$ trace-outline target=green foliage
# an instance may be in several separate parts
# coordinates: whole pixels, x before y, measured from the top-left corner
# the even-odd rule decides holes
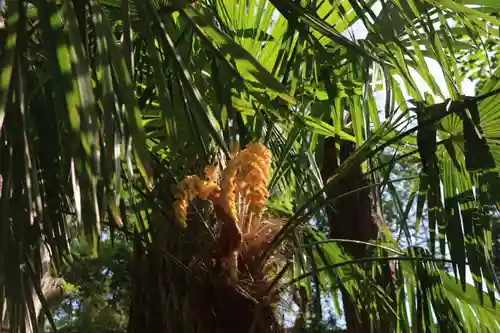
[[[389,322],[395,331],[448,332],[483,329],[483,318],[493,327],[499,319],[488,304],[500,288],[493,267],[492,229],[500,196],[498,170],[500,151],[497,143],[500,118],[498,81],[486,79],[477,98],[461,98],[462,73],[457,53],[478,65],[485,60],[476,53],[491,27],[497,31],[500,23],[488,1],[469,1],[485,6],[473,8],[452,0],[379,1],[380,12],[374,10],[374,1],[205,0],[192,2],[133,0],[32,1],[34,8],[26,9],[27,1],[10,0],[6,14],[6,29],[0,32],[1,51],[0,90],[0,174],[3,180],[0,203],[0,305],[7,304],[8,322],[12,331],[21,331],[29,317],[35,322],[33,292],[43,299],[41,246],[49,246],[54,271],[63,275],[76,290],[55,313],[57,323],[72,329],[124,328],[128,272],[122,267],[128,256],[126,245],[118,251],[99,241],[103,223],[135,237],[134,255],[145,258],[149,269],[131,276],[153,302],[145,309],[159,311],[158,322],[174,331],[198,331],[186,281],[194,277],[192,262],[210,257],[206,239],[218,232],[209,207],[196,204],[189,215],[197,222],[182,232],[172,222],[170,187],[187,174],[199,173],[208,162],[223,166],[231,144],[262,140],[273,152],[270,209],[288,218],[281,232],[270,241],[262,256],[270,257],[285,244],[290,248],[284,270],[272,278],[277,297],[304,288],[306,297],[313,305],[308,312],[321,312],[321,297],[328,297],[340,314],[339,287],[355,303],[368,311],[373,324]],[[387,233],[365,258],[351,258],[339,245],[352,240],[328,240],[325,208],[339,199],[335,192],[344,177],[360,165],[378,192],[396,198],[396,183],[409,185],[412,191],[385,208],[388,217],[397,219],[400,231],[409,239],[410,211],[415,210],[415,224],[424,223],[430,251],[402,247]],[[328,179],[322,179],[321,170],[330,163],[323,151],[324,140],[335,137],[355,143],[352,153]],[[472,271],[478,303],[470,297],[471,286],[460,294],[437,262],[447,256],[461,287],[466,288],[466,267]],[[390,261],[395,261],[393,288],[388,291],[378,280]],[[83,232],[89,245],[79,244],[77,260],[70,259],[69,240]],[[425,58],[437,61],[446,85],[440,87]],[[356,23],[369,31],[361,41],[346,37]],[[413,180],[402,178],[404,164],[411,166]],[[132,309],[149,305],[133,301]],[[417,78],[429,87],[426,94]],[[486,47],[496,48],[496,38]],[[475,312],[464,310],[472,303]],[[105,266],[113,276],[101,272]]]
[[[462,31],[463,35],[459,39],[461,43],[471,43],[471,47],[464,47],[459,49],[457,57],[460,63],[460,70],[465,74],[463,75],[476,83],[477,91],[480,91],[486,82],[497,69],[500,64],[500,57],[499,48],[500,34],[494,27],[486,27],[485,30],[480,29],[474,30],[466,26],[457,26],[455,31]],[[470,37],[471,33],[474,36],[480,36],[479,42],[474,44],[475,38]],[[500,17],[498,13],[491,13],[496,18]]]
[[[101,241],[98,256],[93,258],[91,249],[87,244],[77,241],[71,243],[74,259],[61,273],[66,283],[64,287],[65,296],[63,300],[52,309],[59,332],[126,332],[128,323],[129,302],[131,296],[129,266],[130,268],[131,250],[126,241],[120,237],[113,242],[109,240]],[[45,331],[50,332],[50,326]]]

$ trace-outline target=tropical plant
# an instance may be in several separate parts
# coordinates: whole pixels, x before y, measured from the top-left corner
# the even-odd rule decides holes
[[[500,26],[486,0],[474,0],[474,8],[452,0],[344,0],[332,1],[248,0],[78,0],[9,0],[6,11],[6,30],[1,30],[0,171],[3,182],[0,203],[0,305],[3,322],[13,332],[36,331],[41,309],[53,324],[43,286],[42,253],[48,253],[54,277],[70,262],[69,239],[84,234],[95,257],[98,253],[99,236],[104,224],[115,232],[133,234],[132,289],[129,332],[268,332],[284,330],[280,316],[287,314],[289,298],[298,306],[295,329],[300,330],[321,317],[325,298],[344,314],[348,332],[496,331],[495,291],[500,289],[493,267],[491,232],[498,201],[498,83],[491,79],[474,98],[461,96],[463,75],[456,58],[464,28],[480,31],[469,36],[479,44],[479,37]],[[381,195],[396,196],[389,185],[405,179],[413,191],[401,207],[401,229],[409,241],[404,248],[391,236],[383,220]],[[426,212],[429,241],[426,248],[413,246],[407,217],[413,207],[418,225]],[[399,160],[421,161],[419,173],[398,179],[389,178]],[[199,175],[208,164],[207,179],[187,178],[179,193],[171,190],[187,176]],[[252,156],[253,164],[240,164],[232,146]],[[438,62],[444,84],[437,84],[438,73],[429,71],[427,58]],[[257,193],[259,205],[247,211],[245,194]],[[233,194],[242,198],[238,216],[231,209]],[[180,211],[195,194],[214,203],[195,199],[184,214]],[[223,171],[219,192],[214,170]],[[452,264],[452,276],[442,269],[445,262]],[[474,287],[467,284],[467,268],[472,274]],[[259,174],[259,184],[245,178]],[[366,29],[366,36],[359,37],[359,29]],[[264,163],[253,155],[266,156]],[[266,154],[254,154],[255,147]]]

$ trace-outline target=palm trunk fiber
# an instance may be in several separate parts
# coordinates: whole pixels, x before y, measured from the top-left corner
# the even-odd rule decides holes
[[[377,203],[374,199],[370,188],[366,188],[369,181],[363,173],[361,165],[356,164],[339,180],[338,186],[328,195],[331,199],[340,196],[334,203],[327,207],[327,211],[331,238],[355,240],[364,242],[377,239],[379,232],[379,222],[381,218],[375,208]],[[355,148],[353,143],[338,139],[340,144],[340,153],[336,148],[336,138],[327,138],[324,143],[322,177],[325,182],[335,174],[340,164],[346,160]],[[366,333],[375,332],[373,321],[370,322],[367,308],[356,308],[356,302],[346,291],[342,289],[343,304],[348,333]],[[367,250],[365,245],[357,243],[342,243],[343,248],[355,259],[359,259],[365,257]],[[352,191],[356,191],[347,195],[341,196]]]
[[[204,225],[214,225],[215,221],[214,213],[209,213],[209,206],[197,205],[198,214],[193,212],[188,215],[187,228],[183,230],[174,224],[172,209],[173,198],[169,191],[171,184],[176,184],[172,179],[158,186],[161,192],[154,194],[163,207],[159,209],[154,209],[149,222],[151,241],[147,241],[146,234],[142,235],[136,234],[132,267],[132,296],[130,314],[129,333],[153,332],[158,333],[233,333],[237,332],[270,333],[278,332],[280,328],[275,319],[272,306],[260,297],[246,293],[240,284],[229,284],[217,259],[217,248],[220,246]],[[157,177],[165,179],[169,177],[163,174]]]
[[[153,332],[160,333],[232,333],[236,332],[277,333],[279,328],[275,320],[272,307],[250,297],[215,273],[218,269],[200,263],[203,259],[189,251],[200,246],[193,243],[200,239],[195,237],[189,232],[183,235],[183,231],[172,228],[161,228],[164,234],[158,237],[153,236],[153,241],[150,245],[137,240],[134,250],[131,308],[130,312],[129,333]],[[202,221],[189,221],[191,225]],[[210,258],[211,253],[207,250],[206,257]],[[161,234],[158,229],[154,234]],[[174,244],[180,245],[176,250]],[[163,220],[164,224],[172,223]],[[159,242],[160,237],[165,242]],[[191,245],[189,238],[193,238]]]

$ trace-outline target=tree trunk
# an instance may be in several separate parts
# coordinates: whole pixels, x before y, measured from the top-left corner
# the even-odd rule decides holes
[[[175,239],[180,239],[198,241],[200,238],[185,234],[172,228],[164,228],[169,238],[165,243],[160,243],[156,237],[151,244],[146,245],[140,241],[135,243],[132,271],[132,296],[129,327],[129,333],[154,332],[159,333],[175,332],[224,333],[240,332],[271,333],[278,331],[272,307],[249,296],[217,275],[217,269],[201,261],[210,262],[194,255],[189,259],[189,250],[200,245],[181,245],[182,250],[174,249],[172,245],[179,244]],[[193,228],[193,224],[203,222],[191,220],[188,228]],[[162,221],[165,225],[173,222]],[[206,256],[211,257],[208,250]]]
[[[237,332],[272,333],[280,330],[276,322],[271,304],[263,298],[251,296],[244,288],[227,280],[220,262],[216,260],[220,248],[225,246],[214,240],[214,236],[205,225],[216,226],[215,213],[210,211],[210,205],[206,202],[194,202],[197,208],[189,211],[187,225],[183,231],[174,223],[172,208],[174,199],[170,191],[171,185],[176,183],[162,169],[162,165],[156,165],[155,170],[157,181],[156,193],[151,194],[162,207],[156,207],[148,220],[151,241],[146,241],[146,233],[142,234],[136,233],[132,269],[132,295],[129,328],[130,333],[154,332],[159,333],[177,332],[190,333],[232,333]],[[216,239],[220,240],[220,234]]]
[[[42,247],[41,254],[42,262],[42,277],[39,282],[45,301],[50,305],[63,297],[63,289],[62,287],[63,279],[51,276],[48,269],[51,260],[49,252]],[[42,313],[43,307],[42,302],[38,296],[34,288],[32,288],[31,295],[31,300],[33,307],[33,313],[35,317],[33,321],[29,314],[30,310],[26,309],[25,324],[25,333],[32,333],[39,332],[41,326],[43,327],[45,317],[45,313]],[[3,302],[4,306],[0,314],[2,317],[2,327],[0,327],[0,332],[11,332],[8,321],[8,302]]]
[[[381,217],[376,207],[379,203],[374,200],[372,191],[366,187],[370,183],[363,173],[360,164],[353,166],[340,180],[334,191],[327,194],[331,199],[352,191],[356,192],[343,196],[327,207],[327,211],[331,238],[355,240],[364,242],[377,239]],[[324,145],[324,158],[322,172],[322,177],[325,182],[336,173],[338,166],[348,158],[355,148],[352,142],[340,140],[340,155],[335,146],[336,138],[326,138]],[[342,288],[343,304],[348,333],[367,333],[374,332],[373,326],[370,322],[367,308],[356,309],[356,301]],[[365,257],[366,251],[366,246],[358,243],[343,243],[343,247],[353,258],[357,259]]]
[[[41,285],[42,290],[44,298],[48,305],[52,305],[63,298],[64,292],[62,287],[63,279],[47,275],[42,278]],[[42,313],[43,305],[35,291],[33,294],[33,300],[35,311],[37,326],[33,328],[31,324],[30,320],[27,320],[27,326],[28,328],[27,333],[33,333],[38,332],[40,327],[43,327],[46,318],[45,313]]]

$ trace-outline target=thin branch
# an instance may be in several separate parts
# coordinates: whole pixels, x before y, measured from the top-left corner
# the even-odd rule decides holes
[[[361,241],[357,240],[344,239],[328,238],[330,239],[310,243],[304,246],[304,248],[310,247],[323,244],[332,243],[351,243],[362,244],[368,246],[380,248],[403,256],[404,252],[385,246],[368,242]]]
[[[489,92],[482,95],[481,95],[474,97],[469,98],[468,100],[474,101],[478,103],[479,102],[483,100],[492,96],[500,93],[500,87]]]
[[[298,276],[290,281],[286,283],[280,288],[276,290],[275,294],[279,294],[290,286],[310,276],[314,273],[318,273],[326,270],[339,268],[343,266],[361,263],[364,263],[376,261],[391,261],[395,260],[400,261],[425,261],[445,263],[453,263],[453,260],[443,258],[425,257],[401,256],[389,256],[385,257],[376,257],[355,259],[346,261],[317,268],[315,272],[311,271]]]

